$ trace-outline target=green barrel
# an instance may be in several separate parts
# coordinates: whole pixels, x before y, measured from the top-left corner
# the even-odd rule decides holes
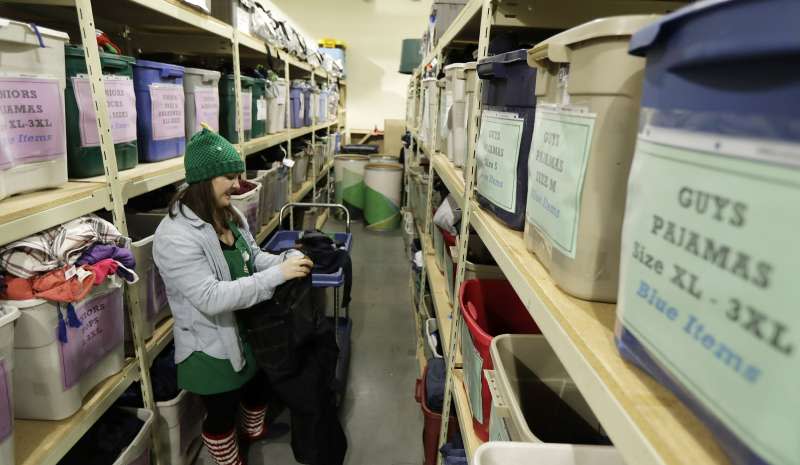
[[[233,144],[238,143],[238,136],[236,124],[236,107],[235,84],[234,75],[229,74],[221,77],[219,84],[220,114],[220,134]],[[252,120],[255,117],[252,99],[252,90],[255,79],[241,75],[241,88],[243,95],[243,99],[248,101],[243,104],[243,119],[247,119],[246,113],[250,114],[250,121],[245,121],[244,134],[245,141],[250,140],[251,136]],[[250,95],[249,99],[245,99],[245,95]]]
[[[351,220],[359,220],[363,218],[363,214],[365,195],[364,174],[365,168],[369,163],[369,157],[361,155],[340,155],[335,157],[334,161],[335,179],[335,196],[336,202],[344,205],[349,211]]]
[[[368,164],[365,169],[364,179],[365,185],[365,198],[364,217],[368,228],[375,231],[390,231],[398,228],[401,221],[400,205],[401,201],[401,192],[403,177],[403,168],[401,164],[380,162]]]
[[[82,46],[66,45],[65,50],[66,83],[65,104],[67,138],[68,172],[70,178],[84,178],[104,175],[104,168],[101,151],[99,145],[85,144],[81,134],[81,117],[76,96],[75,84],[72,78],[80,78],[88,74]],[[133,79],[133,73],[132,66],[135,61],[132,57],[101,52],[100,57],[102,71],[105,76],[115,76],[121,79]],[[118,167],[120,171],[136,167],[138,163],[138,150],[135,132],[132,140],[114,144]],[[135,113],[135,99],[131,110]],[[132,120],[135,127],[135,115]]]

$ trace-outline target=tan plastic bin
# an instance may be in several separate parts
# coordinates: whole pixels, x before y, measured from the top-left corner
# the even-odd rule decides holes
[[[537,104],[533,138],[529,160],[529,176],[525,231],[524,235],[527,248],[536,254],[561,288],[579,298],[608,302],[616,302],[619,267],[620,243],[628,176],[635,146],[643,72],[645,60],[628,54],[628,44],[631,34],[656,19],[655,14],[598,19],[566,31],[538,44],[528,51],[528,64],[538,69],[536,87]]]
[[[423,111],[421,125],[420,137],[424,147],[432,150],[435,146],[436,122],[438,113],[439,97],[439,90],[436,78],[423,78]]]
[[[479,80],[477,73],[477,61],[465,63],[464,73],[465,89],[465,103],[466,119],[465,128],[469,128],[470,121],[474,120],[477,110],[478,102],[475,96],[477,92]],[[459,160],[454,159],[454,164],[458,167],[462,167],[466,162],[466,158],[459,165]],[[468,154],[469,146],[467,142],[465,142],[464,152],[465,156]],[[466,174],[462,171],[462,174],[466,180]],[[478,94],[478,99],[481,97]]]
[[[446,152],[447,148],[446,143],[447,145],[447,116],[453,102],[452,90],[447,87],[447,78],[442,78],[437,81],[438,94],[439,96],[438,111],[436,125],[435,150],[438,152]]]
[[[453,97],[447,112],[444,126],[446,130],[446,147],[442,150],[447,152],[448,158],[457,167],[463,166],[466,158],[467,144],[467,133],[466,129],[467,123],[466,100],[466,63],[453,63],[444,68],[446,79],[447,93]]]
[[[490,349],[494,370],[486,372],[493,400],[490,424],[490,439],[495,440],[506,440],[527,442],[572,443],[595,445],[609,444],[608,439],[603,433],[601,425],[543,335],[513,335],[507,334],[494,337]]]
[[[607,446],[583,446],[567,444],[546,444],[498,442],[494,441],[481,445],[475,452],[474,465],[512,465],[525,464],[548,465],[626,465],[622,457],[615,448]]]

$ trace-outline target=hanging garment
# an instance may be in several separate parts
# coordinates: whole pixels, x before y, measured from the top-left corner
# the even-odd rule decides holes
[[[327,274],[336,273],[341,268],[343,272],[344,278],[342,301],[342,307],[348,307],[351,300],[352,282],[352,262],[349,253],[343,247],[344,244],[338,244],[329,236],[319,231],[303,233],[296,241],[297,248],[310,258],[314,264],[312,273]]]
[[[105,259],[113,259],[119,262],[128,268],[135,269],[136,264],[134,256],[132,252],[129,248],[119,247],[115,245],[97,243],[90,246],[80,257],[76,262],[75,265],[94,264]]]
[[[75,263],[87,248],[96,243],[111,244],[123,247],[128,247],[130,240],[122,235],[114,225],[95,215],[87,215],[4,246],[0,248],[0,268],[15,276],[23,278],[30,278],[37,274],[46,273]]]

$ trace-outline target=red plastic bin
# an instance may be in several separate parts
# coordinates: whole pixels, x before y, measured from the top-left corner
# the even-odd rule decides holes
[[[489,440],[489,421],[491,410],[492,399],[487,380],[483,375],[483,370],[494,369],[490,353],[490,348],[493,337],[503,334],[539,334],[540,330],[507,280],[494,280],[474,279],[463,282],[459,291],[459,306],[464,318],[464,327],[468,332],[462,332],[462,347],[464,363],[464,381],[473,414],[473,427],[478,437],[484,441]],[[478,392],[478,377],[480,381],[480,399],[470,392]],[[467,351],[472,351],[474,346],[476,356],[474,357]]]
[[[438,443],[442,420],[442,415],[431,410],[427,405],[426,388],[427,369],[424,371],[422,380],[416,379],[415,396],[416,401],[420,403],[424,419],[423,433],[422,436],[424,456],[424,465],[436,465],[437,461]],[[459,432],[459,426],[457,418],[451,415],[448,427],[448,440],[452,440],[457,432]]]

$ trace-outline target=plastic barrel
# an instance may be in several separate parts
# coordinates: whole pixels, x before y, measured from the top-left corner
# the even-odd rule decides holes
[[[336,203],[342,204],[349,209],[351,220],[359,220],[363,218],[363,212],[365,197],[365,193],[364,176],[365,168],[369,163],[369,157],[360,155],[341,155],[335,157],[334,161],[335,175],[335,195]]]
[[[371,163],[366,166],[364,178],[365,186],[365,201],[364,218],[369,229],[376,231],[390,231],[398,228],[401,220],[400,208],[403,173],[403,167],[399,163]]]

